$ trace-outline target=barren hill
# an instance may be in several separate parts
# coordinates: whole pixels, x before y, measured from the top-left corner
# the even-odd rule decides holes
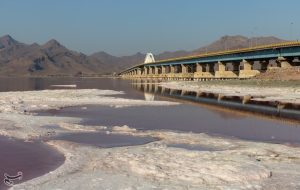
[[[129,56],[116,57],[104,52],[99,52],[89,56],[81,53],[70,50],[65,47],[57,41],[53,39],[42,45],[35,43],[30,45],[19,42],[8,35],[6,35],[0,38],[0,75],[5,76],[36,76],[59,75],[98,75],[111,74],[115,72],[119,72],[124,69],[131,66],[142,63],[144,60],[145,54],[139,53]],[[225,36],[209,45],[190,52],[186,51],[165,52],[154,56],[157,60],[197,54],[209,51],[217,51],[227,49],[233,49],[247,47],[253,45],[257,45],[283,42],[283,40],[273,37],[260,37],[251,39],[241,36]]]

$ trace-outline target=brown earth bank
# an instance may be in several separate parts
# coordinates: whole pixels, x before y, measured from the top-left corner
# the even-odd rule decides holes
[[[293,67],[291,68],[276,68],[268,70],[267,71],[256,76],[255,79],[268,80],[300,80],[300,67]]]

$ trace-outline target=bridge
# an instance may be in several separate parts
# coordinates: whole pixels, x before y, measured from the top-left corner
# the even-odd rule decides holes
[[[208,53],[192,56],[182,57],[156,61],[151,53],[148,53],[143,64],[136,65],[123,71],[119,75],[123,78],[148,78],[159,79],[182,80],[200,80],[223,79],[231,79],[235,78],[242,79],[254,77],[258,74],[267,70],[273,69],[288,68],[300,65],[300,42],[288,42],[276,44],[240,49],[217,52]]]

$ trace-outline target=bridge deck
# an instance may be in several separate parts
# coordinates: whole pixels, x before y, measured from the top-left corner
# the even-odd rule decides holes
[[[193,64],[193,65],[198,64],[215,64],[220,62],[224,63],[229,62],[240,62],[244,60],[250,61],[271,60],[271,59],[286,58],[290,59],[291,58],[300,57],[300,42],[288,42],[276,44],[267,45],[259,46],[251,48],[247,48],[215,52],[208,53],[197,55],[176,58],[161,60],[151,63],[145,63],[134,66],[120,73],[120,75],[127,73],[136,69],[139,69],[147,67],[154,67],[154,68],[166,66],[188,65]],[[157,73],[150,73],[153,74],[159,74]]]

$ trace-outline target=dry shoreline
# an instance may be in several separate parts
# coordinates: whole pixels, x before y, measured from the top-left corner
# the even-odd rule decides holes
[[[56,148],[65,155],[66,159],[65,163],[57,169],[45,175],[15,186],[11,189],[293,189],[300,188],[300,148],[283,145],[253,142],[209,136],[205,134],[183,133],[172,131],[141,131],[125,126],[117,126],[109,129],[114,134],[125,134],[135,136],[150,136],[162,140],[143,145],[126,147],[100,148],[58,140],[53,140],[47,143]],[[177,103],[161,101],[153,101],[133,100],[111,97],[122,92],[98,90],[47,90],[49,91],[10,92],[0,93],[0,121],[5,122],[11,126],[10,130],[0,127],[0,134],[26,140],[37,138],[41,135],[46,134],[50,130],[40,127],[46,125],[56,125],[61,127],[55,131],[58,133],[108,130],[107,126],[84,126],[77,124],[81,119],[32,115],[29,111],[44,109],[56,109],[67,106],[77,106],[89,104],[109,105],[117,109],[122,106],[138,106],[142,105],[153,106],[176,106]],[[172,144],[181,144],[197,146],[211,149],[214,151],[198,151],[168,146]]]

